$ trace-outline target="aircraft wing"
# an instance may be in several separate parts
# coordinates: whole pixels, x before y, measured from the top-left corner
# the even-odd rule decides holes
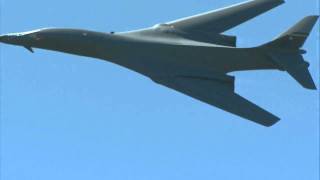
[[[216,79],[200,77],[196,77],[180,76],[182,77],[158,78],[152,78],[155,82],[175,90],[199,100],[206,103],[217,107],[221,109],[244,118],[267,127],[271,126],[280,120],[279,118],[273,115],[265,110],[254,104],[245,99],[234,92],[234,79],[226,81],[220,79]]]
[[[193,16],[181,19],[167,23],[169,25],[171,25],[177,29],[181,30],[188,33],[216,33],[218,34],[228,30],[257,16],[271,9],[276,7],[284,2],[284,0],[252,0],[242,3],[238,4],[228,7],[221,9],[216,10]]]

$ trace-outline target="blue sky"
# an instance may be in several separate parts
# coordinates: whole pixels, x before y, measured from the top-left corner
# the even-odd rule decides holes
[[[241,179],[245,180],[252,179],[268,180],[281,179],[302,180],[300,179],[319,180],[319,92],[302,89],[287,73],[275,71],[260,71],[233,73],[237,76],[236,89],[238,93],[282,118],[281,122],[270,128],[265,128],[155,84],[145,77],[113,64],[93,59],[36,49],[35,55],[19,47],[1,45],[1,179],[6,180],[26,179],[31,180],[103,179],[122,180],[168,180],[221,179],[226,180]],[[102,31],[124,31],[141,28],[237,3],[242,0],[165,0],[159,1],[141,0],[93,1],[59,0],[52,1],[30,0],[26,1],[10,0],[1,0],[1,33],[25,31],[45,27],[64,27],[81,28]],[[307,15],[319,14],[317,0],[300,1],[288,0],[286,4],[270,12],[232,30],[227,34],[238,35],[240,47],[256,46],[270,40]],[[309,51],[304,57],[311,63],[310,70],[319,88],[319,22],[304,47]]]

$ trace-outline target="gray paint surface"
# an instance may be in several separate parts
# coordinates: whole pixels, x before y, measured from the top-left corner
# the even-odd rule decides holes
[[[153,27],[135,31],[119,33],[104,33],[78,29],[50,28],[21,33],[13,33],[0,36],[0,42],[22,46],[33,52],[33,48],[38,48],[57,51],[95,58],[109,61],[122,66],[149,77],[155,82],[209,104],[262,125],[271,126],[281,119],[237,94],[234,87],[235,78],[226,73],[237,71],[270,69],[286,71],[299,83],[304,87],[310,89],[317,89],[308,70],[309,63],[304,60],[302,55],[307,51],[301,49],[319,16],[309,16],[303,19],[290,29],[274,40],[258,47],[248,48],[236,48],[236,37],[225,35],[221,33],[255,17],[283,3],[283,0],[252,0],[232,6],[202,14],[181,19],[171,22],[157,25]]]

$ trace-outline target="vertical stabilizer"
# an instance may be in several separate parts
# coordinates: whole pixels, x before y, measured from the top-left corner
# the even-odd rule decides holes
[[[294,79],[304,87],[308,89],[316,89],[316,86],[308,69],[310,64],[304,60],[302,54],[307,52],[299,48],[303,46],[318,18],[318,16],[309,16],[304,18],[291,28],[282,34],[274,40],[260,47],[265,49],[267,53],[270,57],[274,63],[278,65],[280,69],[287,71]]]

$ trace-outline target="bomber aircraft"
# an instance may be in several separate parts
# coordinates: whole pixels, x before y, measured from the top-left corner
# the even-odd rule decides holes
[[[222,33],[284,3],[284,0],[251,0],[239,4],[193,16],[155,25],[149,28],[134,31],[114,33],[97,32],[78,29],[52,28],[41,29],[28,32],[5,34],[0,37],[0,42],[24,47],[33,53],[35,48],[39,48],[95,58],[112,62],[146,76],[155,82],[211,105],[254,122],[268,127],[273,125],[281,119],[242,97],[235,92],[235,77],[230,75],[229,72],[252,70],[279,70],[288,72],[293,78],[305,88],[310,89],[317,89],[308,69],[309,65],[302,56],[306,51],[301,49],[319,16],[308,16],[304,18],[291,28],[283,33],[273,40],[257,47],[241,48],[236,47],[236,37]]]

